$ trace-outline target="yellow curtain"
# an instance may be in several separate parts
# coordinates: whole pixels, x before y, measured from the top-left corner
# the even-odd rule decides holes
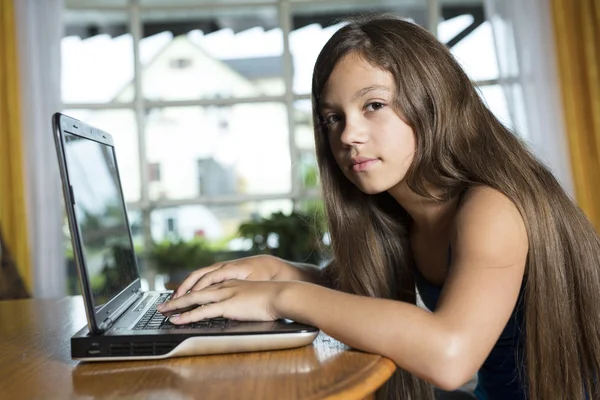
[[[20,117],[19,73],[18,68],[17,42],[15,20],[14,0],[0,0],[0,225],[6,245],[16,262],[20,273],[29,290],[33,287],[30,267],[25,198],[22,135]]]
[[[558,61],[558,65],[565,117],[577,202],[590,219],[599,233],[600,231],[600,0],[552,0],[551,4]]]

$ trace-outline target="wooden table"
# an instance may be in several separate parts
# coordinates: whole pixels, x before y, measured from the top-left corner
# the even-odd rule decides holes
[[[86,323],[81,296],[56,300],[34,300],[0,301],[0,398],[5,399],[150,399],[220,399],[353,399],[374,398],[374,392],[394,373],[395,365],[387,358],[352,350],[322,333],[312,345],[297,349],[239,354],[188,357],[158,361],[140,361],[89,363],[78,363],[70,359],[70,337]]]

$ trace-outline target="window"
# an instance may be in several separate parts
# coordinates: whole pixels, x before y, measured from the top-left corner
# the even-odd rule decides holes
[[[385,0],[354,1],[262,0],[235,1],[199,0],[66,0],[65,35],[62,44],[62,96],[65,112],[108,131],[114,137],[125,196],[131,213],[135,215],[135,239],[144,272],[144,251],[151,242],[177,237],[187,239],[200,236],[232,250],[240,250],[245,244],[235,236],[240,223],[277,212],[289,213],[320,202],[319,182],[313,144],[310,93],[312,67],[322,46],[341,25],[336,22],[341,18],[371,11],[385,11],[399,14],[437,32],[477,83],[490,108],[509,124],[504,96],[498,85],[492,38],[484,18],[482,0],[460,2],[451,0],[396,2]]]
[[[499,73],[491,25],[485,18],[482,5],[474,2],[455,5],[451,2],[442,2],[441,13],[442,20],[438,25],[437,34],[439,40],[446,44],[473,82],[477,84],[479,93],[488,107],[502,123],[511,129],[513,125],[509,115],[506,97],[498,81]]]

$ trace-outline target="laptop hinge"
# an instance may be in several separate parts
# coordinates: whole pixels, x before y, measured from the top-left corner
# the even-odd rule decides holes
[[[104,332],[110,328],[118,318],[130,308],[130,306],[143,296],[143,291],[138,290],[126,301],[118,308],[111,314],[99,325],[99,329]]]

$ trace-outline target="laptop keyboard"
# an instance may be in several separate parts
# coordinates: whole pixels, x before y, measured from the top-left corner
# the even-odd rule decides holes
[[[138,322],[133,329],[136,330],[150,330],[189,329],[203,329],[210,330],[226,328],[229,324],[230,320],[225,318],[216,318],[194,322],[194,323],[182,325],[173,325],[164,315],[157,311],[157,305],[163,303],[170,297],[171,293],[164,293],[159,295],[157,301],[150,307],[142,318]]]

